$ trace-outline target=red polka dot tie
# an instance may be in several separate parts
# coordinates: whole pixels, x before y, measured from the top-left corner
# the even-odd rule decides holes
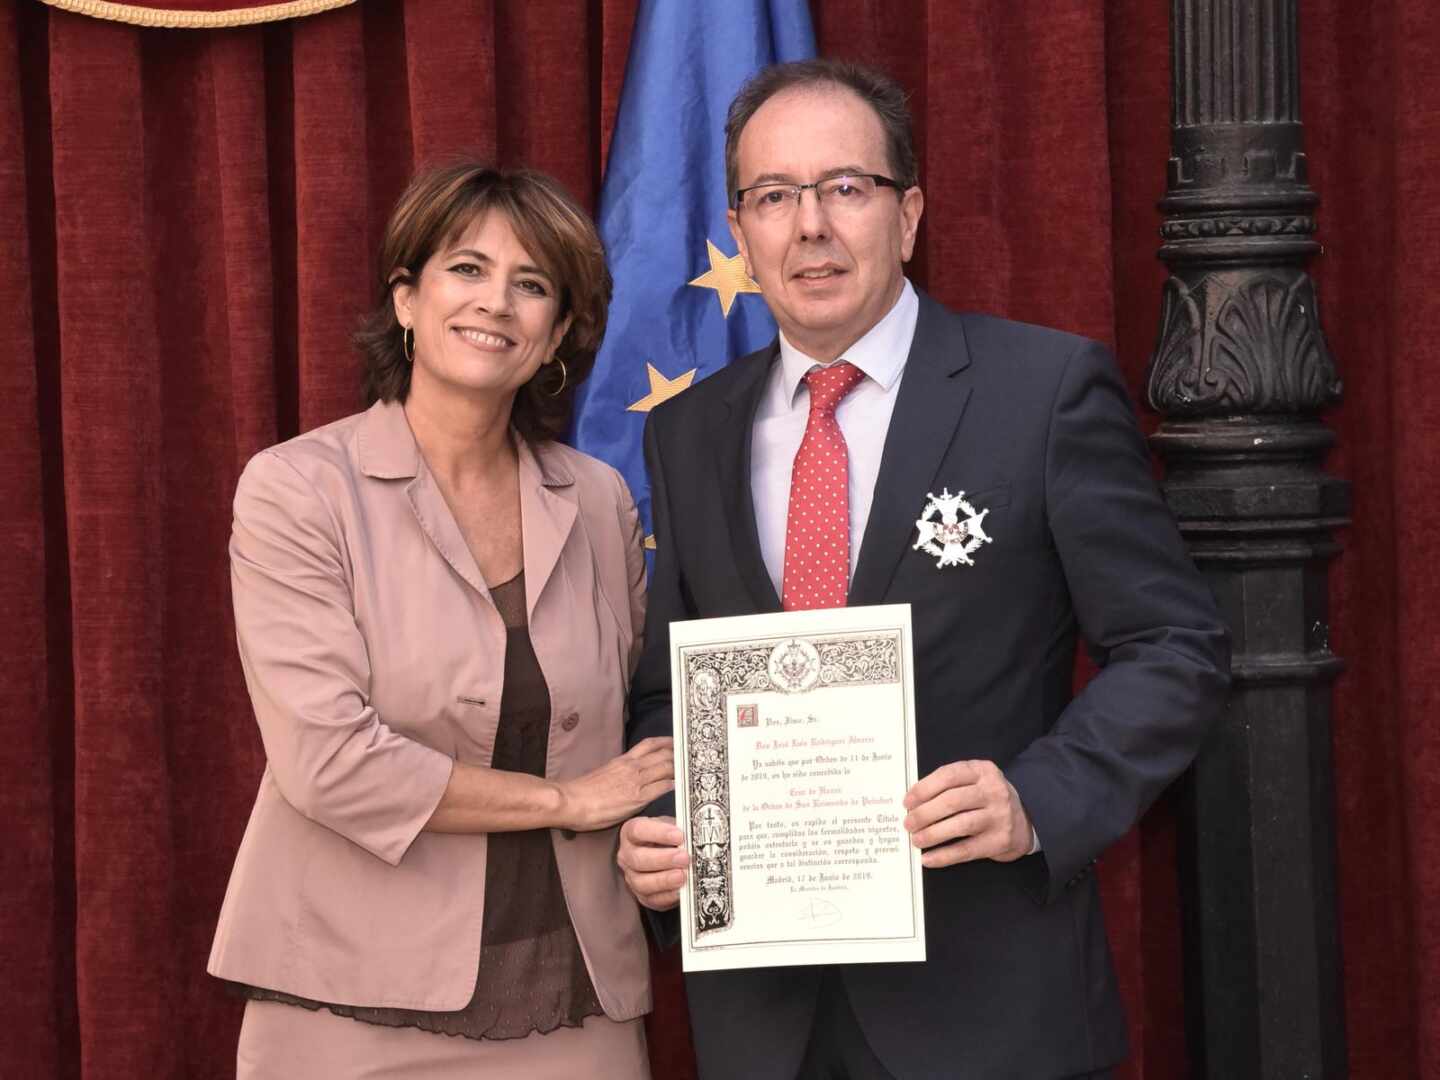
[[[813,370],[805,376],[810,396],[809,416],[802,441],[794,459],[787,516],[782,603],[784,610],[801,610],[844,606],[847,598],[850,561],[847,446],[835,416],[837,405],[865,377],[862,371],[845,361]]]

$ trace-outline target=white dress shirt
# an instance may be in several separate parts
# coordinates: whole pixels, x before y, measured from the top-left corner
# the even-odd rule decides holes
[[[840,402],[835,415],[847,445],[850,534],[850,572],[853,576],[872,501],[881,458],[902,375],[913,342],[919,306],[914,287],[906,280],[896,302],[884,317],[840,357],[862,371],[866,377]],[[803,438],[809,415],[809,391],[802,379],[813,368],[824,366],[796,348],[780,333],[780,358],[768,377],[753,424],[751,454],[751,489],[762,556],[777,594],[782,594],[786,529],[793,460]]]

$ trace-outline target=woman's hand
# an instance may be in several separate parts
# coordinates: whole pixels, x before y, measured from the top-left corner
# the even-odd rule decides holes
[[[610,827],[626,820],[675,786],[671,738],[651,738],[643,740],[626,753],[579,777],[555,782],[561,794],[560,826],[579,831],[590,831]]]

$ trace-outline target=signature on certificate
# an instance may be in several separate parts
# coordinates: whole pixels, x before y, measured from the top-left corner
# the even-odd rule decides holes
[[[797,910],[796,917],[797,921],[810,923],[813,927],[820,928],[834,925],[843,919],[843,912],[833,903],[827,900],[817,898],[809,901]]]

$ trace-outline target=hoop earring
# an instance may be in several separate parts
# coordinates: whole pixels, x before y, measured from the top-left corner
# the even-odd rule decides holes
[[[568,370],[562,358],[561,359],[558,355],[554,357],[554,362],[559,364],[562,372],[562,380],[559,386],[553,391],[546,395],[552,397],[558,397],[565,387],[568,381]]]
[[[413,365],[414,359],[414,333],[413,328],[406,326],[402,326],[402,349],[408,362]]]

